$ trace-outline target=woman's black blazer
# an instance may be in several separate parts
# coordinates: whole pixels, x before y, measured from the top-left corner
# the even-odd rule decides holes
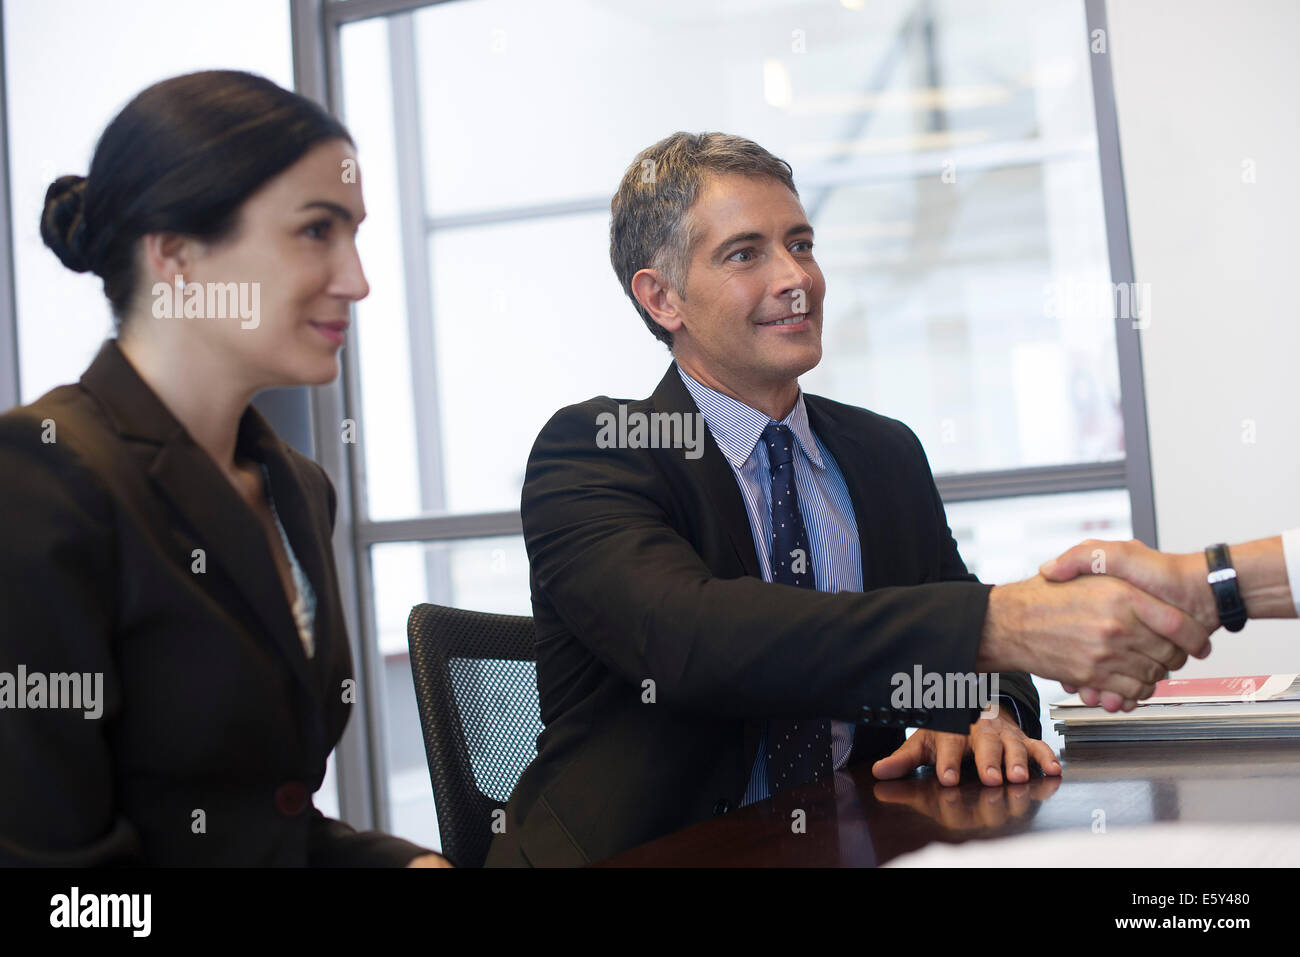
[[[285,444],[252,406],[239,422],[238,453],[265,463],[277,512],[317,598],[314,658],[304,651],[261,524],[206,452],[197,445],[109,339],[77,384],[63,386],[0,417],[0,785],[0,863],[56,865],[403,865],[425,849],[379,832],[360,832],[320,814],[311,801],[357,697],[331,545],[336,495],[323,469]],[[48,707],[73,701],[72,673],[83,675],[82,709]],[[99,717],[89,717],[84,696],[100,681]]]

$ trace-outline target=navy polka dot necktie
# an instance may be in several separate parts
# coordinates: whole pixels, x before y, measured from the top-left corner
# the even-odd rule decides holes
[[[772,523],[771,557],[773,582],[815,589],[815,575],[806,531],[798,504],[793,460],[795,437],[787,426],[770,421],[762,434],[768,453],[771,479]],[[768,724],[767,746],[770,789],[773,794],[809,781],[827,778],[832,771],[830,721],[826,719],[771,719]]]

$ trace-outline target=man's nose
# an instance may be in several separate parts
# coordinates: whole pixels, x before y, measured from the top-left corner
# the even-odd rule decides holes
[[[811,293],[813,285],[813,278],[810,272],[796,259],[786,250],[780,258],[781,268],[775,293],[779,297],[790,295],[793,299],[795,293],[802,291],[806,296]]]

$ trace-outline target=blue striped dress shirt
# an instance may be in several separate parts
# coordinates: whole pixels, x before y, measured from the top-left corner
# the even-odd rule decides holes
[[[861,553],[853,506],[845,480],[833,457],[810,428],[801,390],[793,410],[780,424],[788,426],[797,439],[794,457],[795,481],[800,511],[807,531],[817,589],[825,592],[862,591]],[[733,470],[744,501],[764,581],[773,581],[770,547],[772,536],[771,480],[766,445],[758,440],[771,419],[764,414],[695,380],[679,368],[679,372],[717,444]],[[767,742],[764,734],[742,804],[748,804],[769,796]],[[838,770],[846,764],[852,747],[854,724],[831,720],[832,766]]]

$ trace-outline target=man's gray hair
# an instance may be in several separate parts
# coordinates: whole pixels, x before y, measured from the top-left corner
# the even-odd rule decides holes
[[[672,334],[658,325],[632,292],[632,276],[645,267],[661,271],[672,288],[684,299],[689,262],[702,232],[689,213],[708,174],[734,173],[774,178],[797,195],[790,165],[750,140],[738,136],[715,132],[696,134],[676,132],[640,152],[625,173],[611,202],[610,259],[619,281],[652,334],[672,349]]]

